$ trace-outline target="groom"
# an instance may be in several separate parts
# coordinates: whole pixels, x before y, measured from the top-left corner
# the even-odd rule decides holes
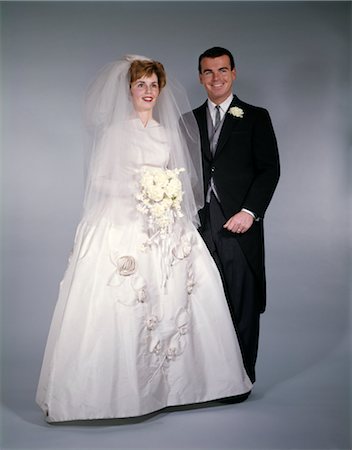
[[[279,158],[275,135],[268,112],[264,109],[246,104],[231,92],[236,76],[233,55],[227,50],[220,47],[214,47],[205,51],[199,58],[199,78],[207,93],[208,99],[203,105],[193,111],[199,127],[201,138],[206,203],[200,214],[201,226],[200,231],[220,271],[231,314],[237,333],[245,367],[251,381],[255,382],[255,366],[258,346],[260,313],[264,312],[266,303],[266,291],[264,257],[263,218],[279,179]]]

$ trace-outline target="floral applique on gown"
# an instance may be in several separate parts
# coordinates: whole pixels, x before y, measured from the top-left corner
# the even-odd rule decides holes
[[[62,282],[47,342],[36,399],[50,422],[75,420],[131,417],[143,415],[170,406],[202,402],[248,392],[253,387],[245,371],[217,268],[204,243],[193,224],[184,218],[177,219],[166,245],[159,245],[157,240],[145,247],[148,236],[146,217],[137,210],[135,196],[125,198],[125,208],[121,223],[110,220],[108,211],[95,222],[82,220],[78,226],[73,250]],[[136,182],[136,170],[146,166],[166,168],[170,150],[164,141],[161,128],[154,120],[144,129],[140,121],[132,121],[133,135],[130,148],[131,167],[126,167],[125,175]]]

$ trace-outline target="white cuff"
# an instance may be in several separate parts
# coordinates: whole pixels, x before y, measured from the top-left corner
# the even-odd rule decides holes
[[[256,219],[256,215],[251,211],[247,209],[243,208],[240,210],[243,211],[249,214],[255,219]]]

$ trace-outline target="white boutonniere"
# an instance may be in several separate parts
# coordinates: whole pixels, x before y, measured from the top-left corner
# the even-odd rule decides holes
[[[231,107],[228,112],[228,113],[237,118],[243,118],[244,114],[244,110],[236,106],[235,107]]]

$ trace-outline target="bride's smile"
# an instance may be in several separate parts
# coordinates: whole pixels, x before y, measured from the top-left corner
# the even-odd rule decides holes
[[[143,77],[139,79],[132,83],[131,88],[131,93],[134,107],[137,112],[143,112],[152,110],[155,104],[157,98],[159,94],[159,88],[158,79],[156,74],[153,74],[149,77]]]

